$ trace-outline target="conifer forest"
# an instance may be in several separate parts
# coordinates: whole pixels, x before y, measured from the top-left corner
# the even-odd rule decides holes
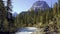
[[[52,33],[53,32],[57,32],[55,33],[60,34],[60,0],[58,0],[58,3],[56,2],[53,7],[53,9],[51,5],[51,8],[43,10],[38,9],[37,11],[36,9],[36,11],[31,8],[30,12],[29,9],[27,12],[23,12],[19,13],[16,17],[12,16],[12,13],[10,12],[13,12],[12,7],[13,7],[12,2],[12,0],[7,0],[6,3],[7,3],[6,6],[4,2],[6,1],[0,0],[0,34],[5,34],[3,33],[10,34],[15,33],[18,28],[27,27],[33,27],[40,28],[44,28],[44,31],[42,31],[46,34],[48,33],[46,33],[48,28],[48,31]],[[47,28],[47,29],[46,30],[46,28]]]

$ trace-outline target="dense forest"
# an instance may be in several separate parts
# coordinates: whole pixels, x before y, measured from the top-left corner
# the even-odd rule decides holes
[[[46,10],[42,10],[44,11],[40,10],[36,11],[36,12],[33,10],[25,12],[23,12],[19,14],[15,17],[12,16],[12,13],[10,13],[12,10],[11,6],[12,8],[11,1],[12,0],[7,0],[7,6],[4,5],[3,0],[0,0],[0,31],[7,32],[7,31],[12,32],[16,31],[17,28],[26,27],[31,27],[44,28],[48,26],[49,26],[50,31],[53,31],[60,32],[60,0],[58,0],[58,3],[55,3],[53,7],[54,8],[50,8]],[[10,14],[10,19],[9,17]]]

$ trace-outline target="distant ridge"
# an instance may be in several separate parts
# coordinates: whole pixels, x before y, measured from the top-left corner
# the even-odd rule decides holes
[[[12,16],[15,17],[18,15],[17,12],[14,12]]]

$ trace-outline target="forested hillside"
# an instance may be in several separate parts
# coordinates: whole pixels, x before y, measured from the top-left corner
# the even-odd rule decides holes
[[[50,31],[60,31],[60,24],[59,26],[60,22],[60,12],[59,3],[55,3],[53,7],[54,8],[50,8],[46,10],[41,10],[35,11],[33,10],[25,12],[20,13],[16,18],[15,23],[17,28],[24,27],[33,27],[44,28],[48,26],[49,26]]]
[[[1,31],[5,32],[9,32],[7,31],[11,32],[15,32],[17,28],[26,27],[33,27],[42,28],[46,28],[48,25],[51,32],[52,31],[60,32],[60,0],[57,1],[59,2],[54,4],[53,9],[52,7],[50,8],[45,10],[41,10],[39,9],[36,11],[32,9],[31,10],[26,12],[22,12],[18,15],[15,17],[12,16],[12,13],[9,13],[12,11],[11,7],[11,3],[8,3],[7,6],[4,5],[3,0],[0,0],[0,33]],[[7,2],[11,2],[9,1],[11,0],[7,1]],[[10,17],[9,18],[9,16],[10,16]]]

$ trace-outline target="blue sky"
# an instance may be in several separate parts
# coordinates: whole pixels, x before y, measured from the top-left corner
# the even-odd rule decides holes
[[[30,8],[33,4],[35,2],[39,0],[37,0],[12,0],[13,4],[12,2],[13,8],[13,12],[21,13],[23,11],[27,11],[29,8],[30,10]],[[52,1],[52,6],[55,2],[59,2],[56,0],[40,0],[41,1],[46,1],[50,7],[51,5],[51,1]]]

